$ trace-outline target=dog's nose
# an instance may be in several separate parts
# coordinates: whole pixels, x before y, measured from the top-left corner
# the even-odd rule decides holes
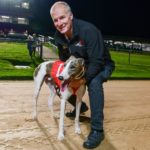
[[[59,80],[63,80],[64,79],[63,76],[59,76],[58,78]]]

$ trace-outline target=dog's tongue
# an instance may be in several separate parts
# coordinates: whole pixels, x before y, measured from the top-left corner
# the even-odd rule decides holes
[[[67,80],[63,82],[60,86],[60,90],[63,92],[66,88],[68,84],[68,81]]]
[[[65,90],[67,85],[63,86],[61,86],[60,89],[63,93],[64,91]]]

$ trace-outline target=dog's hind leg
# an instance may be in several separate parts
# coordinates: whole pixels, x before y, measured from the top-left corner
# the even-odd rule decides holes
[[[39,74],[35,77],[34,78],[34,96],[33,100],[34,98],[33,107],[33,119],[36,120],[37,118],[37,103],[39,95],[40,90],[44,81],[44,74],[43,74],[39,72]]]

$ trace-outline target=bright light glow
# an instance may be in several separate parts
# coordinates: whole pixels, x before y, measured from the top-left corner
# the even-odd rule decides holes
[[[17,18],[18,20],[18,24],[29,24],[28,19],[26,18]]]
[[[29,8],[29,3],[25,2],[22,3],[22,8],[30,9]]]
[[[18,18],[18,20],[25,20],[25,18]]]
[[[11,17],[7,16],[0,16],[4,19],[9,19]]]

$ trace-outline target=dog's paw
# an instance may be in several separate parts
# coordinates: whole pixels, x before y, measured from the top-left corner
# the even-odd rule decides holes
[[[59,119],[60,118],[59,114],[55,114],[52,116],[56,119]]]
[[[59,132],[57,140],[58,139],[60,141],[62,141],[64,138],[64,134],[60,133]]]
[[[33,120],[37,120],[37,114],[35,113],[34,112],[32,116]]]
[[[77,134],[81,134],[81,129],[79,128],[75,128],[75,133]]]
[[[33,120],[37,120],[37,116],[33,116]]]

